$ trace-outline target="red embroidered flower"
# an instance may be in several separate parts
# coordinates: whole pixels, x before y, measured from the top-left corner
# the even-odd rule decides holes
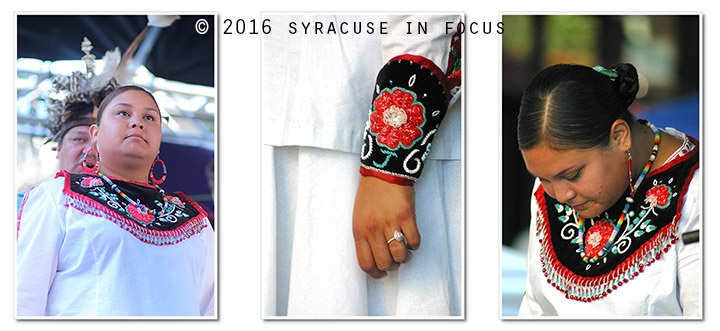
[[[410,148],[415,141],[421,138],[423,133],[419,127],[425,123],[425,110],[424,106],[416,101],[414,93],[405,90],[397,87],[390,90],[385,88],[374,102],[374,111],[370,116],[371,125],[370,132],[377,136],[377,142],[393,150],[397,149],[399,144],[404,148]]]
[[[103,184],[102,180],[98,178],[94,177],[86,177],[81,181],[81,186],[88,188],[99,186],[102,186]]]
[[[174,196],[170,196],[168,199],[168,201],[174,204],[184,208],[185,206],[185,204],[179,198]]]
[[[667,207],[670,203],[670,198],[672,194],[672,191],[669,186],[663,184],[661,185],[655,186],[648,191],[646,195],[645,202],[650,204],[652,208],[653,207],[658,207],[662,209]]]
[[[148,213],[141,209],[139,209],[134,205],[132,204],[127,206],[127,210],[135,220],[145,225],[152,223],[154,220],[154,216]]]
[[[591,258],[597,255],[602,249],[609,240],[612,234],[614,227],[611,222],[606,220],[601,221],[597,222],[589,229],[585,235],[585,250],[585,255]]]

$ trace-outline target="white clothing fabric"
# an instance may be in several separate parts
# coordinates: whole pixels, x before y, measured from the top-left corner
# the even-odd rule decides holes
[[[358,267],[352,231],[352,207],[360,177],[358,155],[306,147],[275,147],[265,146],[265,165],[275,173],[267,174],[274,179],[266,181],[264,201],[275,205],[264,214],[263,264],[264,268],[264,315],[269,316],[376,316],[380,315],[411,316],[456,316],[462,313],[462,242],[460,161],[427,161],[422,179],[415,184],[417,224],[423,241],[411,260],[383,279],[373,281]]]
[[[363,133],[370,109],[377,74],[385,63],[393,57],[405,53],[423,56],[431,60],[444,72],[447,66],[451,34],[445,35],[445,22],[453,22],[456,27],[460,16],[267,16],[276,27],[296,25],[298,32],[294,35],[280,28],[263,36],[263,75],[262,80],[263,144],[275,146],[307,146],[359,154],[363,144]],[[435,138],[429,159],[459,160],[461,155],[461,111],[447,111],[440,130],[446,135],[451,135],[451,140]],[[326,27],[331,24],[353,23],[374,24],[375,34],[302,34],[302,24],[322,24]],[[427,22],[428,35],[406,35],[406,21]],[[385,21],[388,29],[387,35],[381,35],[378,28]]]
[[[565,294],[550,285],[543,273],[540,258],[541,246],[537,239],[536,226],[536,217],[539,207],[534,195],[531,201],[531,219],[528,252],[526,292],[520,307],[518,316],[535,316],[542,315],[559,316],[565,318],[594,318],[628,316],[700,316],[702,296],[701,283],[701,246],[698,242],[686,244],[679,240],[657,260],[632,280],[615,290],[604,298],[590,302],[581,302],[565,298]],[[700,229],[701,187],[700,168],[694,173],[685,195],[678,226],[678,236],[684,233]],[[684,140],[684,135],[671,128],[664,131]],[[537,179],[533,191],[537,190],[540,183]]]
[[[84,213],[66,204],[66,196],[63,192],[64,176],[43,182],[32,190],[23,208],[19,225],[16,268],[17,276],[17,316],[201,316],[214,316],[214,233],[209,224],[201,232],[174,245],[160,246],[144,243],[130,233],[108,219]]]
[[[462,242],[461,117],[459,101],[449,109],[433,143],[433,150],[420,178],[415,185],[417,223],[423,242],[410,261],[379,281],[368,277],[358,266],[352,230],[352,211],[358,184],[363,132],[371,105],[374,85],[377,74],[386,61],[395,56],[409,52],[427,57],[425,51],[432,50],[430,59],[445,71],[451,35],[444,36],[444,21],[457,22],[460,16],[444,17],[316,16],[272,16],[272,23],[280,26],[303,22],[333,22],[337,26],[343,22],[388,22],[388,28],[407,20],[428,21],[428,27],[442,28],[443,38],[417,36],[413,51],[401,50],[401,43],[384,44],[382,39],[392,39],[399,31],[388,30],[388,35],[373,34],[321,35],[284,35],[280,33],[263,36],[263,152],[263,211],[263,313],[264,317],[281,316],[348,317],[357,316],[459,316],[463,314]]]

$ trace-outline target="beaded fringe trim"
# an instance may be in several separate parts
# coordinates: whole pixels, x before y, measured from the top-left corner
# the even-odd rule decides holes
[[[583,277],[575,274],[560,264],[555,254],[550,238],[550,229],[545,212],[539,212],[536,220],[537,226],[537,233],[541,247],[540,255],[543,274],[549,284],[565,294],[566,298],[584,302],[590,302],[603,298],[619,287],[633,279],[647,267],[660,258],[663,252],[667,252],[677,239],[677,227],[674,221],[658,232],[654,238],[645,244],[629,258],[607,274],[597,277]],[[543,195],[537,202],[544,205],[545,200]]]

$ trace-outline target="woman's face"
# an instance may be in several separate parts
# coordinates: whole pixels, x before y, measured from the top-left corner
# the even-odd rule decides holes
[[[161,117],[155,102],[146,92],[134,90],[128,90],[116,96],[110,102],[104,110],[98,127],[94,127],[91,133],[96,138],[102,161],[121,156],[126,161],[133,159],[144,161],[152,161],[159,152],[159,148],[162,136]]]
[[[543,142],[532,148],[521,151],[527,168],[530,173],[539,178],[547,194],[560,202],[570,205],[584,218],[590,218],[595,217],[615,204],[622,196],[629,184],[627,153],[612,143],[607,147],[587,149],[580,149],[558,150],[550,148]]]

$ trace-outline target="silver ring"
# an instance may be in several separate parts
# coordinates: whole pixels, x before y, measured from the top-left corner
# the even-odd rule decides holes
[[[399,241],[404,241],[405,237],[401,231],[395,230],[394,232],[394,236],[387,241],[387,245],[388,244],[394,240]]]

